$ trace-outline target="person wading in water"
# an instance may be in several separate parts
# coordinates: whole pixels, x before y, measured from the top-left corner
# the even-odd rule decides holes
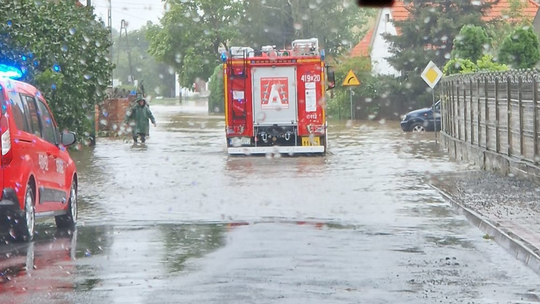
[[[125,123],[132,121],[130,125],[132,128],[132,132],[134,143],[138,142],[139,135],[142,143],[145,143],[147,134],[149,134],[149,119],[156,128],[156,123],[155,119],[144,98],[140,98],[136,101],[136,105],[131,108],[126,114]]]

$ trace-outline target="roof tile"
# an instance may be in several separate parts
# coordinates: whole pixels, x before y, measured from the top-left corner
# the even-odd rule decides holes
[[[375,30],[375,28],[374,27],[367,32],[365,36],[351,51],[351,56],[355,57],[360,56],[369,56],[370,52],[371,41]]]

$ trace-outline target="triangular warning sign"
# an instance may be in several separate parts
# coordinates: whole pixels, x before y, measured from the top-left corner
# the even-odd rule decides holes
[[[360,82],[352,70],[349,70],[349,71],[344,79],[343,83],[341,84],[344,86],[356,86],[360,85]]]

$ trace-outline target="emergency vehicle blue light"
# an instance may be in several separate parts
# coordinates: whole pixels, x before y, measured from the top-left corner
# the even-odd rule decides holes
[[[325,58],[325,53],[324,49],[322,49],[320,54],[321,56],[321,60],[324,60]]]
[[[17,79],[21,78],[23,76],[23,72],[19,69],[15,67],[6,65],[4,64],[0,64],[0,78],[4,78]]]
[[[221,55],[221,59],[223,63],[225,63],[227,59],[226,53],[224,52],[222,52]]]

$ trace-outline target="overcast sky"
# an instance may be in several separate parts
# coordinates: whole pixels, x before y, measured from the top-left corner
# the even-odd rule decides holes
[[[112,5],[112,25],[114,29],[120,30],[121,20],[125,19],[128,24],[128,31],[139,29],[141,26],[145,25],[148,20],[152,21],[154,23],[159,23],[159,18],[163,15],[164,9],[164,3],[160,0],[110,0]],[[107,23],[107,15],[109,4],[109,0],[91,0],[92,5],[94,6],[96,15],[102,18],[106,25]],[[79,0],[84,4],[86,4],[86,0]]]

